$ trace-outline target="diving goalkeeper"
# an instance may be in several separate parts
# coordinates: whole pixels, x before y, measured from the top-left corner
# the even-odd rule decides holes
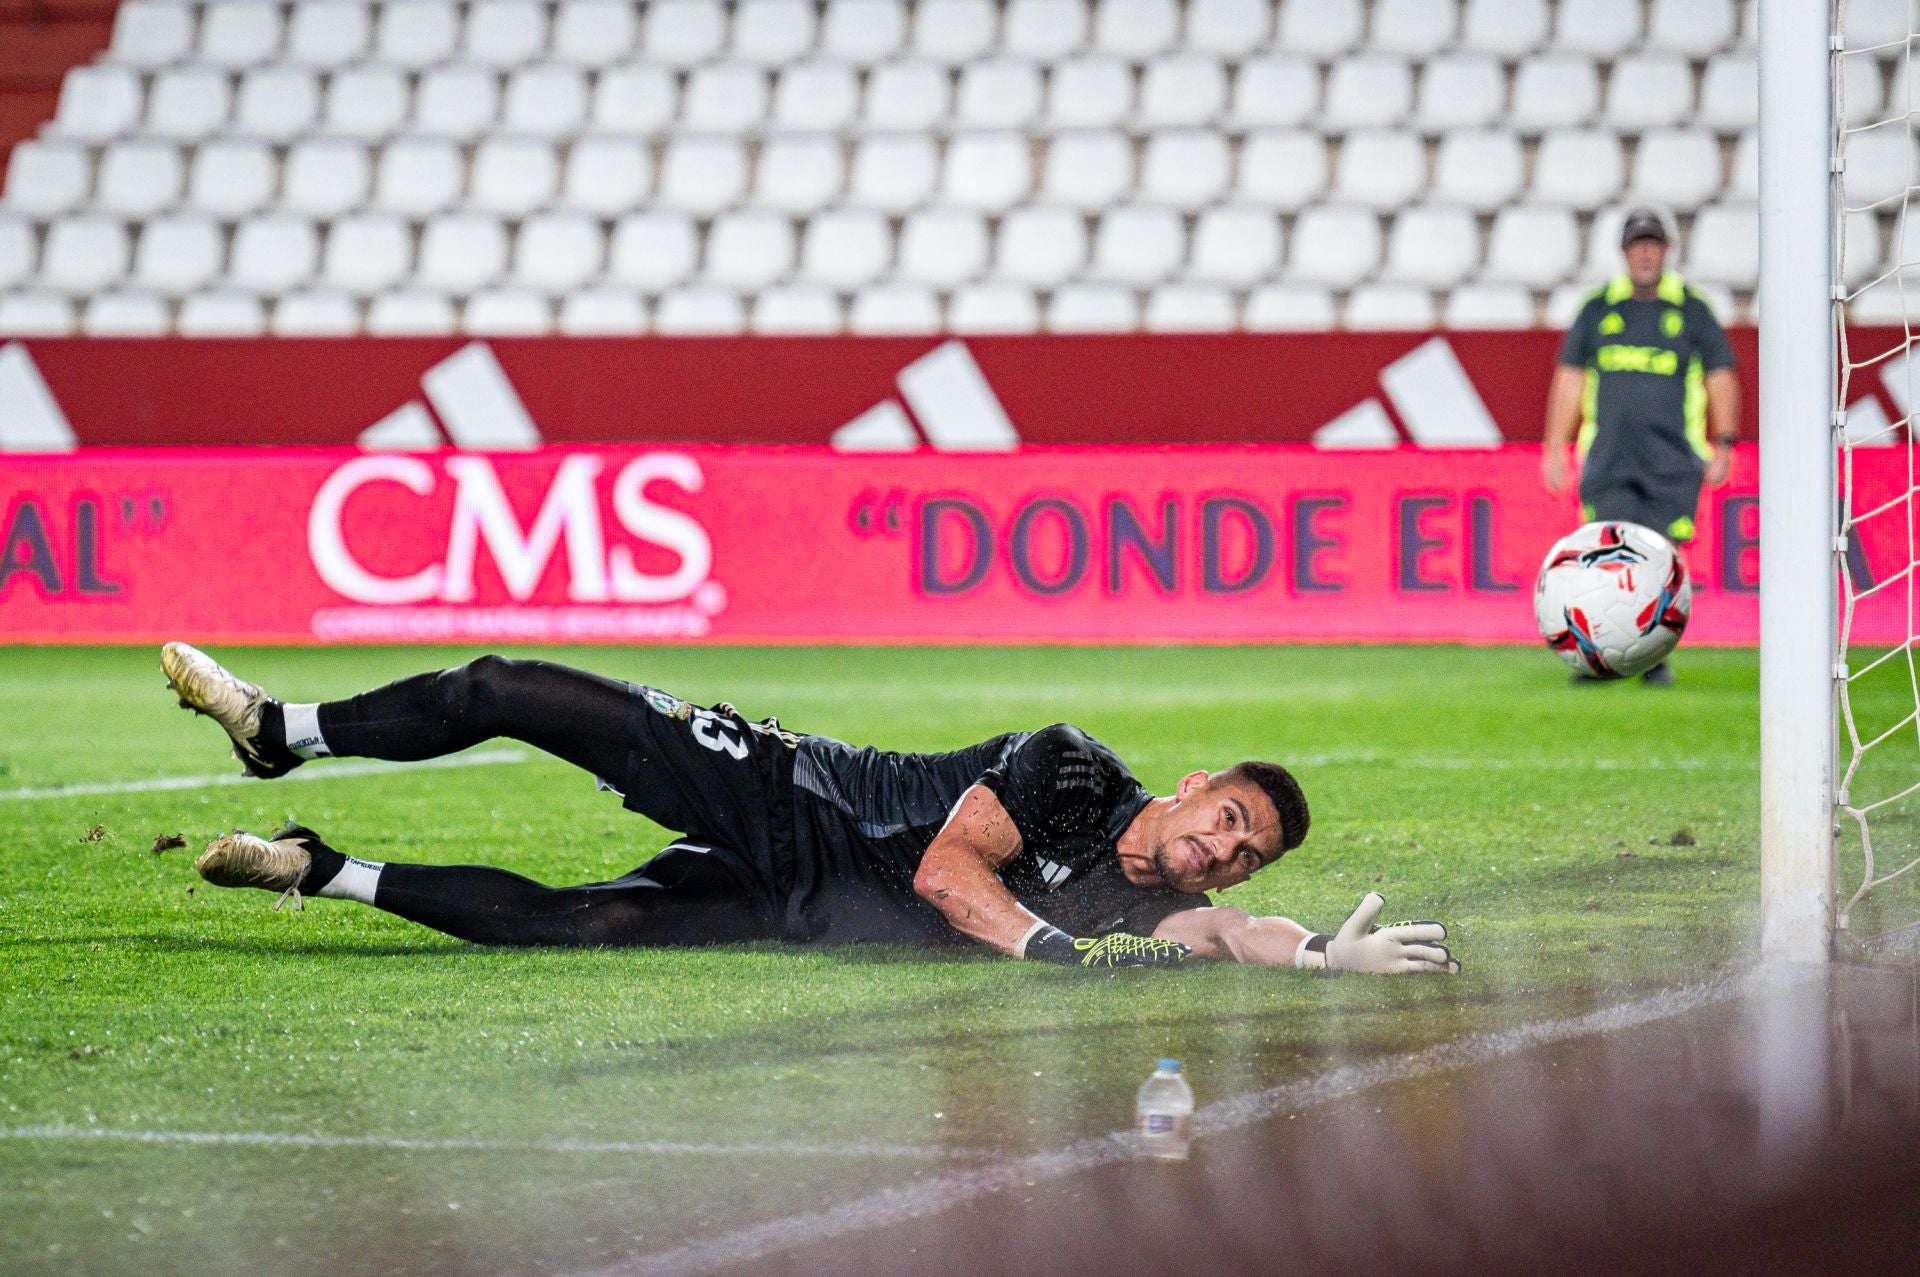
[[[310,829],[292,825],[266,838],[236,831],[212,842],[195,866],[214,885],[356,900],[459,938],[493,945],[680,946],[766,940],[940,944],[969,939],[1014,957],[1087,967],[1175,965],[1191,957],[1379,973],[1457,973],[1438,922],[1372,927],[1382,901],[1371,892],[1336,935],[1313,934],[1290,920],[1212,906],[1205,892],[1236,885],[1302,842],[1309,826],[1306,799],[1285,768],[1258,761],[1183,777],[1172,796],[1153,797],[1108,748],[1069,724],[1001,735],[947,754],[898,754],[786,731],[773,719],[750,723],[728,704],[700,708],[661,691],[545,662],[484,656],[460,667],[417,675],[341,701],[283,704],[185,643],[162,648],[162,667],[181,704],[219,722],[249,774],[272,778],[328,755],[409,761],[444,756],[497,736],[520,740],[588,771],[631,809],[684,836],[615,881],[554,889],[497,867],[376,863],[341,854]]]

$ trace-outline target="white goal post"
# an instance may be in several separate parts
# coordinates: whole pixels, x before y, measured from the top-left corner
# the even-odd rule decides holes
[[[1834,295],[1835,213],[1839,197],[1834,99],[1836,0],[1759,0],[1760,287],[1759,291],[1760,651],[1762,953],[1770,962],[1825,963],[1830,957],[1835,916],[1834,791],[1836,728],[1836,568],[1837,540],[1835,452],[1845,424],[1836,417],[1834,350],[1841,300]]]

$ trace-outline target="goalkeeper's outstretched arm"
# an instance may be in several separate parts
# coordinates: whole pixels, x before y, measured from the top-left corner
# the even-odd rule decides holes
[[[1187,945],[1195,957],[1254,964],[1385,974],[1457,974],[1461,967],[1442,942],[1447,934],[1443,924],[1429,921],[1398,923],[1379,928],[1373,924],[1385,902],[1379,894],[1369,892],[1336,934],[1315,934],[1289,918],[1253,916],[1240,909],[1216,907],[1197,908],[1170,915],[1155,930],[1154,937]]]

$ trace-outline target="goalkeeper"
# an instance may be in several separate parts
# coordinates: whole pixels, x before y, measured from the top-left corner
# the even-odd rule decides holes
[[[1171,797],[1153,797],[1106,747],[1069,724],[1002,735],[954,752],[890,753],[747,721],[726,703],[703,709],[660,691],[553,664],[489,656],[325,704],[281,703],[184,643],[163,647],[162,666],[181,703],[221,724],[248,773],[267,779],[325,755],[410,760],[440,757],[501,735],[525,742],[587,770],[634,811],[684,835],[637,869],[615,881],[554,889],[497,867],[375,863],[340,854],[313,831],[292,825],[267,838],[238,832],[214,840],[195,866],[210,883],[359,901],[465,940],[499,945],[678,946],[749,941],[947,943],[968,939],[1015,957],[1080,966],[1166,966],[1191,957],[1374,972],[1457,972],[1436,922],[1372,929],[1381,899],[1371,893],[1337,936],[1313,935],[1291,921],[1211,906],[1205,892],[1237,885],[1305,839],[1309,809],[1287,770],[1262,761],[1184,776]]]

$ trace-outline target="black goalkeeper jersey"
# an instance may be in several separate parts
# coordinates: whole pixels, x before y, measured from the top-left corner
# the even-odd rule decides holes
[[[1022,849],[999,873],[1004,884],[1035,914],[1077,936],[1121,930],[1147,934],[1173,912],[1209,905],[1207,896],[1128,882],[1116,857],[1115,842],[1152,797],[1110,749],[1070,724],[1056,724],[1038,731],[1004,734],[965,749],[919,755],[860,748],[827,737],[800,736],[793,757],[794,879],[787,918],[793,938],[825,942],[971,943],[914,892],[912,882],[921,858],[963,793],[977,782],[995,793],[1021,833]]]

